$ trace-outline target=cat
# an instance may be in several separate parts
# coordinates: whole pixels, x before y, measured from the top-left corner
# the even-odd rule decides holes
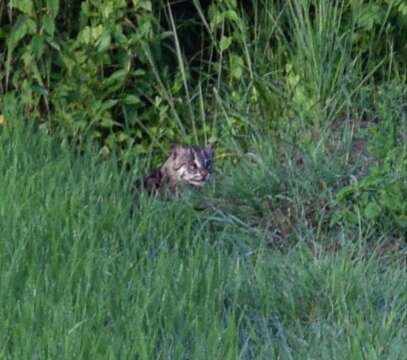
[[[168,158],[160,167],[156,169],[150,174],[140,179],[136,183],[136,188],[147,193],[155,195],[164,191],[168,191],[173,194],[177,192],[178,185],[189,184],[195,187],[201,187],[208,181],[212,174],[213,168],[213,162],[214,152],[213,145],[202,146],[190,145],[178,145],[174,144],[171,148],[170,154]]]

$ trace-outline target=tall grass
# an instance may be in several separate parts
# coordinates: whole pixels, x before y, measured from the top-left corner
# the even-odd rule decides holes
[[[379,13],[375,2],[306,1],[253,1],[246,13],[234,1],[216,2],[208,13],[195,2],[205,33],[198,67],[186,57],[175,14],[167,7],[170,40],[174,69],[168,69],[156,48],[159,37],[148,6],[130,14],[124,2],[109,19],[91,7],[83,8],[83,24],[70,23],[71,42],[41,48],[50,57],[27,61],[33,38],[39,40],[35,27],[26,27],[24,36],[8,50],[0,50],[0,59],[10,58],[5,70],[0,64],[1,100],[0,147],[0,358],[271,359],[404,359],[407,342],[407,289],[405,261],[406,170],[406,74],[395,41],[392,19],[403,11],[380,2]],[[187,142],[218,141],[215,180],[204,189],[167,202],[133,194],[133,179],[147,172],[157,148],[164,155],[169,139]],[[86,26],[103,26],[107,38],[95,40],[96,47],[86,39]],[[110,37],[112,47],[104,48],[111,28],[135,29],[124,37]],[[0,7],[0,18],[11,22],[20,9]],[[45,112],[47,121],[36,127],[33,120]],[[38,11],[39,16],[57,16],[36,9],[22,8],[26,11]],[[102,137],[102,148],[87,140]],[[45,70],[30,77],[39,62]],[[140,63],[129,61],[135,48]],[[47,66],[56,56],[60,67]],[[144,18],[144,25],[138,33],[136,23]],[[123,26],[122,13],[130,16]]]
[[[18,107],[9,100],[6,109],[7,126],[1,126],[0,197],[0,304],[0,355],[5,358],[58,358],[223,359],[316,358],[328,359],[373,358],[402,359],[407,342],[406,325],[406,270],[395,258],[382,262],[344,242],[340,252],[310,251],[306,234],[300,232],[298,245],[283,251],[271,250],[266,243],[271,235],[263,225],[250,220],[250,207],[250,192],[258,199],[278,191],[279,186],[264,182],[273,160],[267,155],[258,160],[257,172],[248,176],[244,166],[234,167],[232,175],[219,180],[219,193],[231,192],[224,200],[233,203],[232,193],[241,194],[234,206],[242,212],[235,213],[218,206],[211,210],[197,211],[188,197],[169,202],[142,198],[132,214],[131,178],[120,170],[114,161],[100,161],[94,149],[90,148],[79,156],[73,154],[67,144],[55,141],[39,131],[22,124],[27,122],[13,110]],[[277,170],[274,177],[281,180]]]

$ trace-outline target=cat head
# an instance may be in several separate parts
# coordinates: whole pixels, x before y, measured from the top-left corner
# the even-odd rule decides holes
[[[187,183],[196,186],[202,186],[210,177],[212,173],[214,149],[212,145],[203,146],[172,145],[170,155],[172,172],[174,173],[178,181]]]

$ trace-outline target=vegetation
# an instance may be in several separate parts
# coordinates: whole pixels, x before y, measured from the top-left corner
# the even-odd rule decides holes
[[[329,233],[318,224],[307,223],[306,201],[326,199],[334,190],[318,188],[321,183],[337,176],[343,171],[320,159],[316,165],[307,160],[301,174],[293,166],[275,165],[267,153],[261,161],[240,167],[215,186],[231,209],[194,211],[196,198],[190,197],[170,202],[141,198],[141,209],[131,214],[132,200],[129,196],[132,181],[113,159],[103,160],[90,146],[80,157],[74,156],[68,143],[60,144],[37,129],[27,129],[18,113],[6,111],[6,116],[14,123],[1,129],[0,187],[7,190],[0,193],[0,260],[1,311],[0,353],[2,358],[124,358],[213,359],[295,358],[347,359],[352,358],[403,359],[407,338],[406,280],[405,252],[378,241],[371,253],[364,245],[370,239],[365,225],[360,223],[358,233],[346,224]],[[272,229],[277,225],[286,224],[293,218],[298,218],[295,234],[284,243]],[[291,219],[280,215],[287,201],[296,214]],[[278,181],[288,178],[287,194],[278,192]],[[271,197],[275,200],[274,213],[264,203]],[[318,220],[323,224],[324,208],[316,208]],[[275,175],[267,182],[271,167]],[[10,101],[12,110],[18,107]]]
[[[407,48],[404,40],[407,29],[407,6],[399,0],[294,1],[271,0],[244,2],[233,0],[194,1],[182,4],[142,0],[12,0],[0,4],[0,187],[6,191],[0,192],[0,358],[13,358],[268,359],[403,359],[407,341],[406,325],[407,155]],[[170,142],[200,143],[217,142],[216,179],[202,191],[186,191],[182,197],[171,201],[132,196],[133,180],[165,157]]]

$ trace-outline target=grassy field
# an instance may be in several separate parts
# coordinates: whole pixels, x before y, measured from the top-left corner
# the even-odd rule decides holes
[[[235,1],[214,1],[210,10],[200,9],[195,1],[197,23],[177,18],[176,8],[163,7],[158,14],[147,0],[136,6],[124,1],[23,1],[0,8],[0,72],[0,359],[368,359],[405,360],[407,344],[407,82],[405,35],[407,7],[400,1],[374,0],[318,1],[254,1],[247,9],[241,9]],[[216,142],[215,176],[202,191],[187,190],[171,202],[132,194],[133,182],[165,157],[170,141],[189,143]]]
[[[404,359],[407,342],[407,291],[405,251],[382,247],[379,234],[373,235],[361,224],[358,231],[349,226],[324,226],[324,207],[315,208],[314,224],[307,220],[306,202],[330,198],[334,188],[328,182],[349,170],[349,166],[334,163],[320,151],[313,151],[316,163],[305,157],[297,167],[291,162],[277,164],[273,149],[248,155],[239,164],[226,166],[204,193],[191,194],[172,202],[142,198],[131,216],[132,199],[130,195],[132,176],[142,172],[137,166],[131,174],[119,168],[115,160],[102,160],[90,146],[82,155],[74,155],[69,144],[54,140],[37,129],[29,128],[11,104],[6,112],[8,122],[0,128],[1,153],[0,170],[0,289],[0,358],[35,359],[111,358],[164,359]],[[292,202],[296,220],[291,231],[277,226],[286,224],[278,211],[288,199]],[[206,211],[195,210],[196,204],[210,204]],[[283,182],[289,190],[282,192]],[[319,186],[324,182],[328,183],[325,189]],[[277,204],[266,204],[269,199]]]

